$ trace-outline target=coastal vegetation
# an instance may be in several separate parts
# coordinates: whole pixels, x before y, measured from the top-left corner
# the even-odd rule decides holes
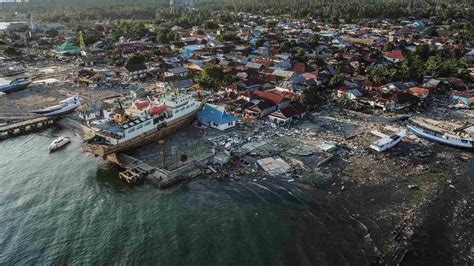
[[[413,51],[404,50],[405,58],[399,62],[375,67],[368,70],[368,79],[372,82],[378,85],[402,80],[403,81],[408,81],[413,80],[421,82],[424,76],[431,76],[436,78],[449,76],[461,78],[466,80],[470,79],[469,73],[464,70],[471,64],[462,57],[466,53],[462,48],[453,49],[451,52],[446,50],[439,50],[432,46],[426,45],[420,45]]]

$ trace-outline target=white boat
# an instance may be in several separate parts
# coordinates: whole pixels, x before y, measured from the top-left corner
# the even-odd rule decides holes
[[[165,136],[193,122],[198,111],[202,109],[203,105],[200,101],[194,99],[191,94],[185,93],[168,93],[152,104],[153,106],[146,112],[136,115],[126,115],[125,110],[121,107],[117,110],[112,118],[94,126],[95,136],[85,141],[83,147],[88,151],[98,156],[104,156],[113,153],[138,147],[150,142],[161,139]]]
[[[70,143],[70,138],[61,136],[61,137],[56,138],[53,142],[49,145],[48,150],[51,152],[55,151],[65,146]]]
[[[45,116],[50,118],[54,118],[71,113],[81,105],[81,101],[79,97],[78,96],[75,96],[71,97],[61,101],[59,105],[56,105],[41,109],[31,111],[31,112]]]
[[[443,144],[454,147],[466,149],[474,149],[474,139],[470,138],[462,138],[458,136],[449,134],[432,131],[428,130],[428,129],[415,126],[408,126],[411,131],[416,135],[423,138],[437,142]]]
[[[427,118],[417,118],[413,119],[409,119],[416,125],[408,126],[411,131],[417,136],[437,142],[443,144],[459,148],[468,149],[474,149],[474,125],[460,125],[455,123],[444,121],[440,121]]]
[[[60,109],[64,106],[62,105],[55,105],[53,106],[48,107],[41,109],[39,109],[31,111],[32,113],[41,114],[49,113]]]
[[[370,144],[370,148],[378,152],[381,152],[391,148],[400,142],[406,134],[406,131],[407,130],[403,129],[390,136],[388,136],[378,140],[371,145]]]

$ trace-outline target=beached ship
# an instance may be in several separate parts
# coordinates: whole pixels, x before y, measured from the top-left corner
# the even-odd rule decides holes
[[[408,126],[411,131],[416,135],[420,137],[434,141],[439,143],[451,146],[458,148],[469,149],[474,149],[474,124],[470,124],[462,125],[455,123],[445,121],[433,120],[435,119],[416,117],[418,118],[411,118],[410,121],[414,124]]]
[[[406,134],[406,131],[407,130],[403,129],[390,136],[388,136],[378,140],[371,145],[370,144],[370,148],[378,152],[381,152],[391,148],[400,142]]]
[[[0,92],[5,93],[11,93],[20,91],[25,89],[31,84],[31,80],[30,79],[25,77],[26,78],[19,78],[9,81],[4,79],[0,79]]]
[[[174,131],[187,125],[192,123],[198,111],[202,108],[203,104],[192,97],[190,94],[167,94],[158,102],[153,103],[149,110],[133,117],[128,117],[123,108],[118,108],[115,112],[113,119],[107,120],[94,126],[95,135],[91,138],[86,140],[83,145],[85,150],[99,156],[106,156],[118,152],[135,148],[147,143],[160,139]]]
[[[48,107],[41,109],[30,111],[34,113],[50,118],[54,118],[68,114],[72,113],[73,111],[79,107],[81,103],[80,98],[79,96],[73,96],[61,101],[60,104]]]

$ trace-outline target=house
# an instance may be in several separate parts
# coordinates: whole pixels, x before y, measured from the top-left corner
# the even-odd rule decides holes
[[[397,92],[392,94],[391,94],[388,99],[390,101],[386,107],[387,109],[392,110],[400,110],[410,106],[418,102],[419,100],[417,97],[412,95],[412,94],[404,92]]]
[[[144,88],[143,88],[133,84],[128,87],[130,95],[131,98],[134,99],[145,98],[148,94],[145,90]]]
[[[268,115],[270,121],[274,122],[278,124],[284,124],[295,120],[300,119],[306,114],[306,108],[300,103],[296,102],[282,109],[276,111]]]
[[[242,98],[239,98],[235,100],[228,103],[228,105],[234,112],[238,113],[242,113],[245,109],[250,107],[254,105],[253,103],[246,100]]]
[[[465,92],[454,91],[452,95],[451,96],[450,102],[452,106],[454,106],[456,108],[467,108],[474,107],[474,94],[470,94]]]
[[[260,55],[265,57],[269,57],[270,55],[270,49],[267,47],[259,47],[258,50]]]
[[[256,118],[260,118],[265,116],[277,110],[279,108],[275,104],[269,101],[261,100],[263,101],[260,101],[256,104],[250,107],[245,108],[245,113],[250,116]]]
[[[276,105],[278,109],[281,109],[286,107],[290,104],[291,100],[282,95],[269,91],[254,91],[253,94],[256,98],[270,102]]]
[[[392,82],[394,83],[389,83],[384,85],[380,88],[383,93],[400,92],[404,92],[408,90],[408,86],[407,86],[402,82]]]
[[[389,61],[395,63],[399,62],[400,61],[405,58],[404,57],[403,54],[401,50],[393,50],[384,53],[384,58]]]
[[[169,89],[178,90],[183,90],[192,88],[194,85],[193,81],[189,79],[184,79],[186,80],[180,80],[168,83],[166,87]]]
[[[272,76],[273,75],[280,78],[284,79],[288,79],[292,78],[295,74],[293,71],[289,71],[281,69],[276,69],[272,72]]]
[[[425,99],[429,94],[429,90],[424,88],[416,87],[412,87],[408,89],[408,92],[413,95],[421,99]]]
[[[219,130],[225,130],[232,127],[236,126],[236,117],[232,115],[227,113],[223,108],[215,105],[206,104],[203,109],[203,110],[198,113],[198,120],[203,124]]]
[[[427,88],[431,90],[439,89],[441,88],[443,84],[442,84],[441,80],[436,79],[432,78],[428,79],[427,79],[423,85],[423,87]]]
[[[138,100],[134,102],[133,101],[132,108],[139,110],[142,110],[147,108],[147,106],[148,108],[150,103],[148,101],[144,100]]]
[[[147,68],[145,64],[143,63],[139,63],[135,64],[130,64],[126,66],[125,65],[126,75],[129,80],[136,80],[145,78],[147,75]]]
[[[340,87],[337,91],[338,98],[339,97],[344,97],[351,100],[355,100],[364,95],[356,88],[352,88]]]
[[[107,119],[109,118],[111,113],[112,113],[111,109],[111,105],[105,102],[97,101],[93,101],[91,102],[87,102],[83,104],[78,108],[76,112],[79,118],[84,119],[82,120],[89,121],[94,120],[99,118],[103,118]]]
[[[473,62],[474,60],[474,49],[471,50],[465,54],[465,59],[468,61]]]
[[[182,67],[171,68],[167,70],[164,74],[165,77],[168,78],[175,78],[180,79],[187,78],[189,75],[189,71],[186,67],[180,66]]]
[[[263,65],[259,63],[249,62],[248,62],[245,67],[248,69],[250,69],[254,70],[259,71],[263,69]]]

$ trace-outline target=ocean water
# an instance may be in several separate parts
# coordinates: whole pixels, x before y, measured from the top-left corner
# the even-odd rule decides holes
[[[371,259],[364,250],[363,238],[366,233],[360,223],[349,217],[350,206],[343,204],[336,205],[328,200],[323,191],[315,190],[300,184],[273,179],[256,182],[245,180],[222,183],[210,178],[200,178],[167,190],[160,190],[150,185],[129,186],[118,179],[118,169],[111,165],[82,151],[80,147],[81,140],[70,132],[57,129],[50,129],[45,132],[23,136],[0,142],[0,265],[63,264],[133,264],[183,265],[339,265],[348,262],[361,265],[370,263]],[[47,153],[47,146],[59,135],[71,136],[73,142],[62,150],[51,154]]]

